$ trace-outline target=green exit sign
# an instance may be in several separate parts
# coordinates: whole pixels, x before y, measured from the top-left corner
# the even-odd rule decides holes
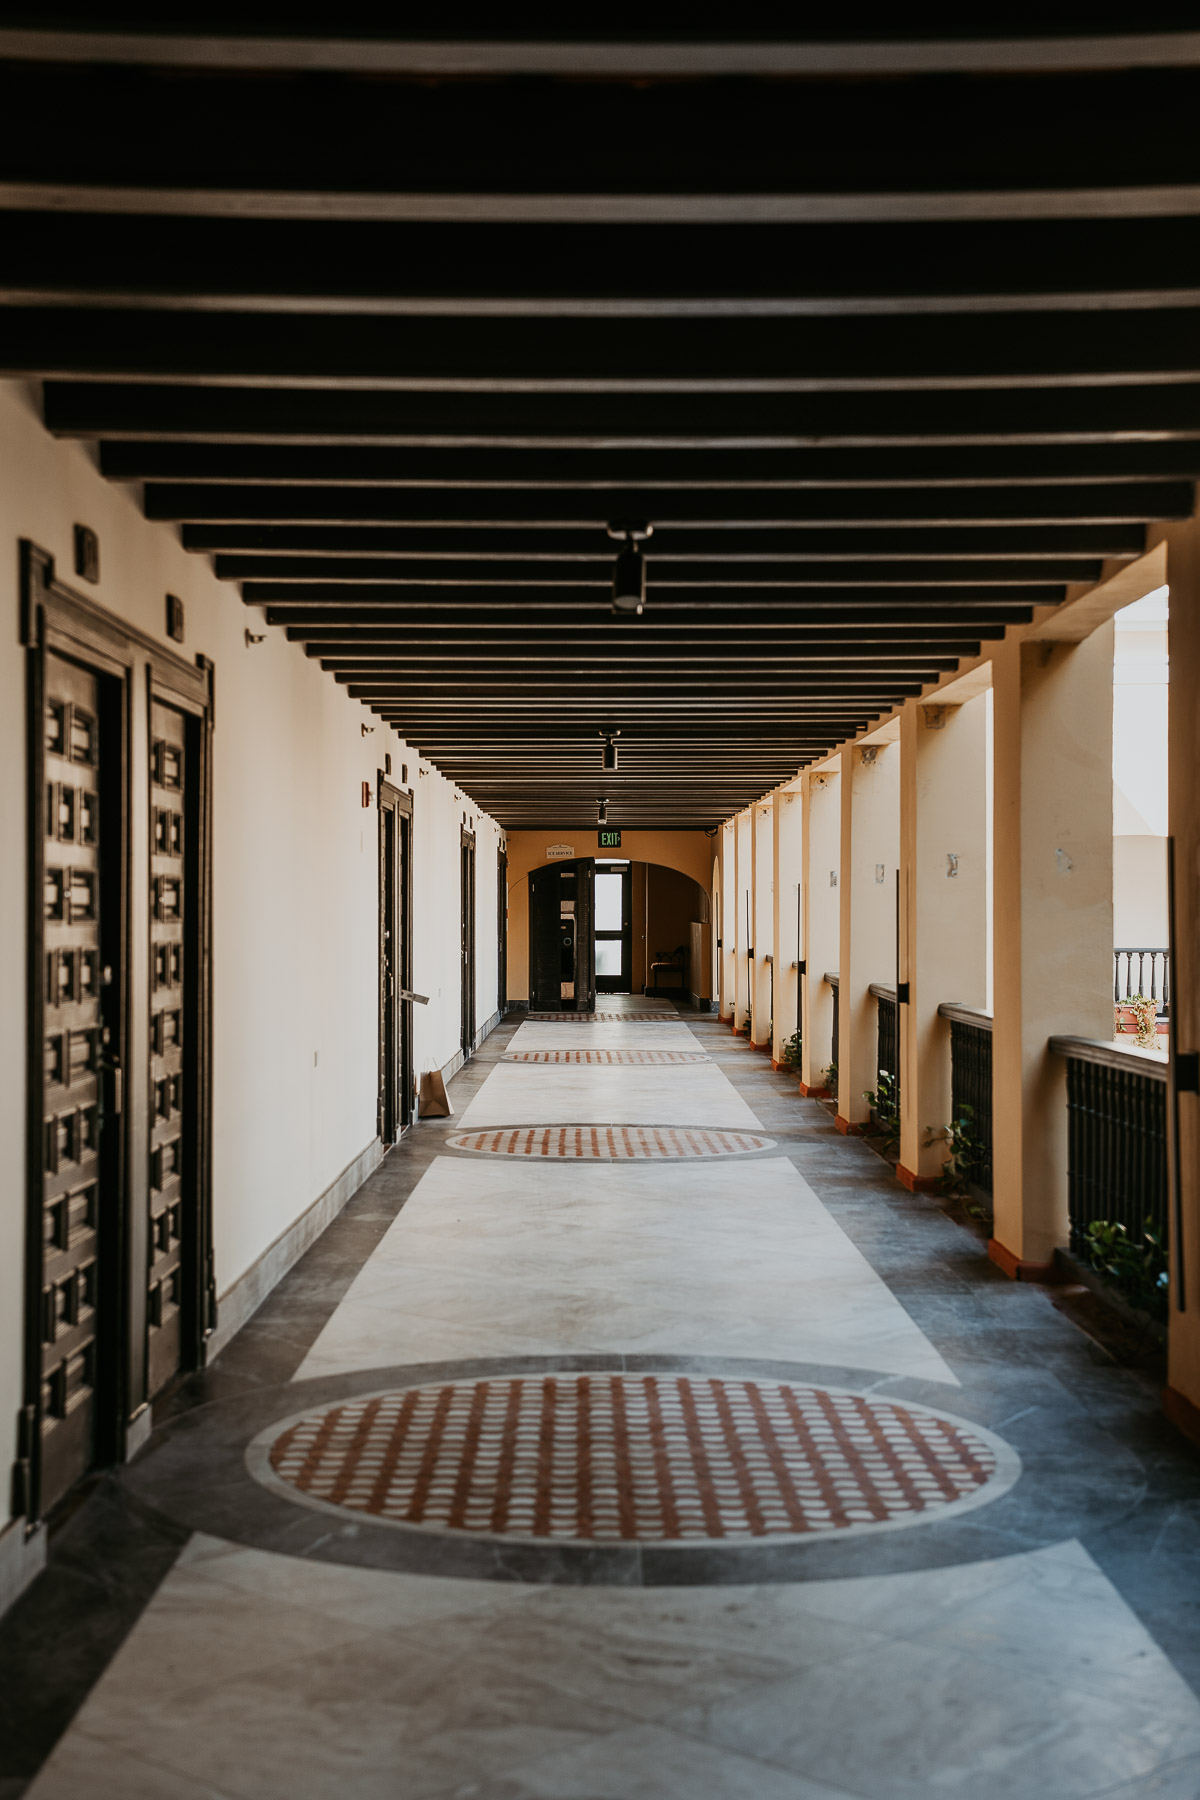
[[[620,848],[622,841],[621,829],[600,829],[598,833],[598,848]]]

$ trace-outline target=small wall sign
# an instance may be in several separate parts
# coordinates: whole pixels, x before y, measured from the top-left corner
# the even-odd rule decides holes
[[[597,834],[599,848],[620,848],[622,843],[622,834],[620,828],[600,829]]]
[[[567,859],[573,859],[575,855],[575,850],[573,845],[562,843],[548,845],[546,852],[546,860]]]

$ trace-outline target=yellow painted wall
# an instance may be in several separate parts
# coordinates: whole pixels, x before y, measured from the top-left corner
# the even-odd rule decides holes
[[[555,830],[517,831],[508,834],[508,996],[511,1001],[527,1001],[529,993],[529,929],[528,878],[530,871],[548,863],[547,850],[552,845],[570,845],[575,857],[620,856],[636,863],[658,864],[690,876],[707,892],[710,883],[714,841],[702,831],[653,831],[623,830],[621,850],[598,850],[596,828],[584,830],[573,827]],[[634,977],[639,973],[638,916],[635,893]],[[685,932],[676,942],[688,940]]]

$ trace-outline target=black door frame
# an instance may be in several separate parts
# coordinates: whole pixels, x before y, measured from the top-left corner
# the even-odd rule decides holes
[[[413,1114],[413,1053],[412,1002],[402,996],[412,989],[412,833],[413,803],[411,795],[388,782],[381,771],[377,777],[379,849],[379,1132],[383,1143],[391,1145],[410,1126]]]
[[[195,760],[184,826],[193,854],[195,900],[190,942],[194,981],[189,1013],[195,1129],[187,1165],[185,1307],[181,1359],[183,1368],[200,1367],[216,1320],[212,1249],[211,1128],[212,971],[211,902],[213,667],[203,656],[193,665],[56,578],[54,559],[28,539],[20,542],[21,642],[27,652],[27,914],[28,924],[25,1341],[24,1388],[13,1482],[15,1511],[31,1529],[42,1515],[40,1448],[43,1254],[44,974],[44,718],[47,652],[86,667],[110,685],[121,749],[117,785],[122,814],[117,841],[121,914],[117,1060],[123,1083],[115,1205],[115,1269],[106,1342],[96,1346],[104,1380],[96,1395],[96,1463],[120,1461],[148,1424],[147,1290],[150,996],[149,839],[135,843],[131,826],[134,792],[144,790],[142,812],[149,828],[150,697],[183,711]]]
[[[622,946],[622,975],[618,977],[600,975],[597,968],[595,983],[597,993],[632,993],[632,863],[628,861],[609,865],[596,862],[595,879],[608,875],[620,875],[622,882],[622,926],[618,932],[593,928],[594,941],[620,939]]]
[[[460,1000],[460,1042],[464,1059],[469,1059],[475,1047],[476,1019],[476,835],[464,827],[461,831],[460,867],[461,927]]]

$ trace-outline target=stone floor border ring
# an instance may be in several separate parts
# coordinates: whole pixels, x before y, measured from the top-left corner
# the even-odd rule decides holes
[[[1119,1527],[1143,1495],[1144,1472],[1134,1454],[1114,1451],[1103,1488],[1061,1482],[1063,1462],[1094,1451],[1088,1418],[1039,1405],[1011,1417],[1008,1401],[984,1385],[977,1390],[829,1365],[629,1353],[604,1355],[471,1359],[360,1371],[239,1394],[171,1424],[117,1477],[137,1501],[181,1527],[260,1549],[356,1566],[451,1577],[544,1583],[661,1586],[794,1582],[926,1569],[998,1558]],[[702,1543],[685,1550],[664,1543],[527,1542],[395,1528],[361,1513],[336,1515],[264,1486],[247,1468],[247,1449],[265,1433],[277,1438],[290,1420],[352,1400],[416,1386],[612,1369],[802,1383],[925,1408],[996,1436],[1020,1459],[1021,1477],[984,1504],[909,1529],[812,1533],[802,1540]]]
[[[558,1065],[562,1064],[600,1066],[653,1066],[697,1064],[711,1062],[712,1058],[704,1051],[668,1051],[609,1048],[605,1049],[561,1049],[506,1051],[498,1060],[509,1063]]]

